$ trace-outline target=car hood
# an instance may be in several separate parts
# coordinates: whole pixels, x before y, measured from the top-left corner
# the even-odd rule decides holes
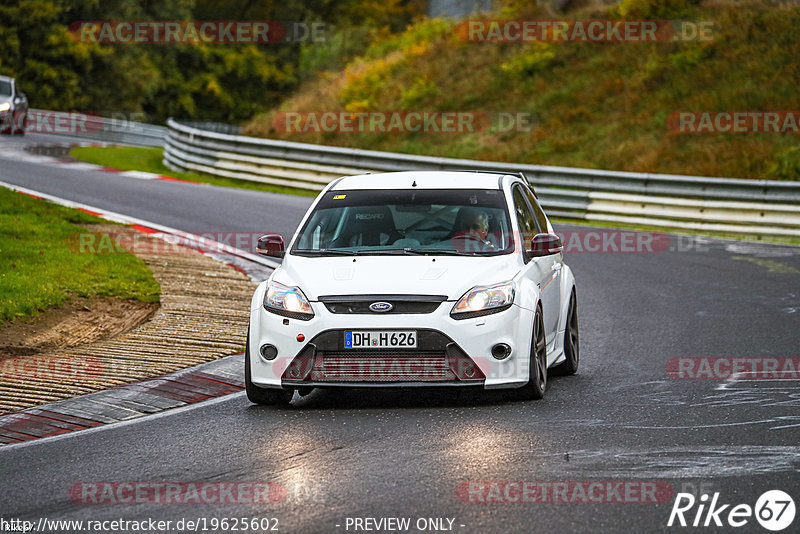
[[[300,287],[310,301],[317,301],[320,295],[407,294],[430,295],[446,295],[449,300],[456,300],[472,287],[511,280],[520,270],[510,255],[484,257],[420,256],[401,256],[313,257],[287,256],[282,265],[275,273],[275,280],[281,283]]]

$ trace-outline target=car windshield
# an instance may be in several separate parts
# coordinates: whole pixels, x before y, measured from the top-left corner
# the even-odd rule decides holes
[[[12,92],[12,87],[10,82],[6,81],[0,80],[0,96],[11,96]]]
[[[308,256],[402,254],[415,255],[458,255],[479,256],[509,253],[513,248],[513,239],[504,194],[499,190],[361,190],[328,192],[320,201],[302,229],[291,253]]]

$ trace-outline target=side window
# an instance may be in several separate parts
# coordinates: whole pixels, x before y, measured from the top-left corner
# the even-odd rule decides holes
[[[526,186],[523,190],[529,203],[533,210],[538,227],[538,233],[548,233],[548,226],[546,217],[536,198]]]
[[[538,233],[538,230],[535,218],[530,208],[523,192],[520,187],[515,187],[513,191],[513,197],[515,213],[518,223],[521,235],[522,242],[524,251],[529,249],[532,238]]]

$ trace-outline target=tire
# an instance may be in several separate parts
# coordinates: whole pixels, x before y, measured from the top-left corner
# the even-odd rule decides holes
[[[579,366],[579,333],[577,309],[577,299],[575,290],[573,289],[571,296],[567,314],[567,318],[564,339],[564,345],[565,361],[552,369],[560,376],[576,374]]]
[[[252,383],[250,367],[250,349],[249,338],[250,330],[248,329],[245,357],[245,386],[247,397],[252,403],[262,405],[288,405],[293,397],[294,390],[262,388]]]
[[[538,400],[543,398],[545,394],[547,382],[547,354],[545,333],[542,309],[540,304],[535,314],[530,356],[529,375],[529,380],[527,384],[517,390],[519,399],[524,400]]]
[[[10,135],[23,135],[24,137],[25,131],[27,118],[27,114],[22,117],[22,124],[19,124],[20,118],[16,117],[12,113],[12,124],[10,127]]]

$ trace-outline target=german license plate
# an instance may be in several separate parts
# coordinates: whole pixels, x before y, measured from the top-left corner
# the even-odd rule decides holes
[[[344,347],[353,349],[360,348],[372,348],[376,349],[387,348],[417,348],[417,336],[416,331],[374,331],[344,331]]]

